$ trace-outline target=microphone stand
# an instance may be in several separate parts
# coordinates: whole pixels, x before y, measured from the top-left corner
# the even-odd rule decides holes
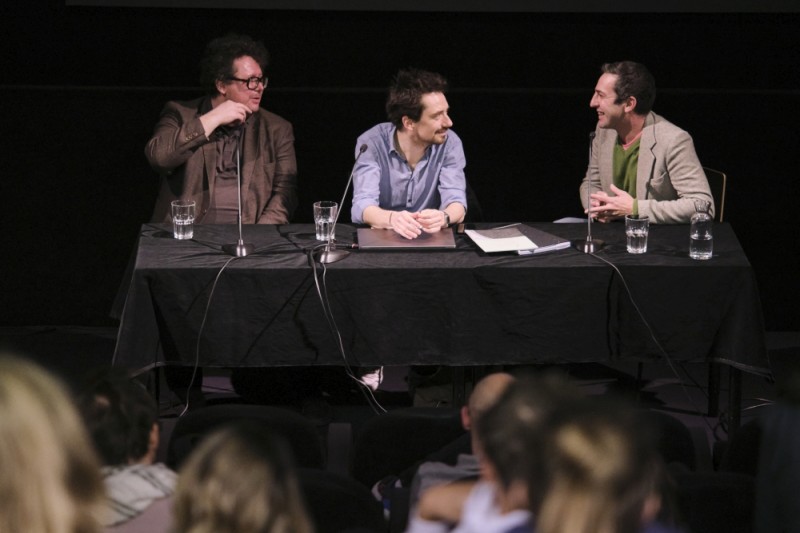
[[[338,206],[336,215],[329,234],[328,240],[323,251],[318,254],[318,261],[323,264],[329,264],[344,259],[350,252],[347,250],[336,250],[334,242],[335,231],[338,220],[340,214],[355,172],[355,167],[360,157],[368,148],[368,144],[362,144],[357,155],[350,175],[341,200]]]
[[[584,253],[593,254],[605,245],[602,240],[593,240],[591,231],[592,221],[592,217],[588,210],[590,206],[591,180],[587,184],[587,204],[587,235],[585,240],[576,241],[574,244],[576,248]],[[596,135],[594,131],[589,134],[590,136],[589,165],[591,166],[593,151],[593,143]]]
[[[237,174],[238,212],[238,242],[234,244],[227,244],[222,246],[222,250],[230,255],[237,257],[243,257],[253,252],[254,248],[252,244],[245,244],[243,240],[242,231],[242,203],[241,180],[241,146],[244,135],[244,123],[240,135],[237,145],[236,152]]]

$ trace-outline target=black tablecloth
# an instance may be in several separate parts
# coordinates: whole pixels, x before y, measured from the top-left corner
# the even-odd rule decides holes
[[[483,254],[466,235],[456,235],[456,250],[382,251],[353,250],[346,259],[323,267],[308,259],[315,245],[312,225],[244,226],[244,241],[256,246],[253,254],[235,259],[221,251],[221,245],[238,242],[236,226],[196,226],[193,241],[174,241],[169,225],[144,224],[138,243],[135,268],[120,328],[115,364],[142,370],[166,364],[218,366],[342,365],[342,354],[323,309],[316,286],[325,287],[348,362],[361,365],[553,363],[622,360],[648,361],[664,357],[653,336],[674,361],[719,361],[749,372],[768,373],[761,307],[754,273],[730,225],[716,225],[713,258],[704,262],[688,258],[688,225],[651,225],[647,254],[626,254],[623,224],[593,224],[594,236],[607,244],[595,257],[572,248],[542,255]],[[585,239],[585,224],[530,224],[568,239]],[[340,224],[336,230],[341,244],[353,242],[354,227]]]

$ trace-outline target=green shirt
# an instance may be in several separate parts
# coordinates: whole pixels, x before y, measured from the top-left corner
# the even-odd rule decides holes
[[[625,150],[619,140],[614,147],[612,168],[614,185],[630,194],[634,199],[633,214],[638,217],[637,186],[637,171],[640,142],[640,138],[635,141]]]

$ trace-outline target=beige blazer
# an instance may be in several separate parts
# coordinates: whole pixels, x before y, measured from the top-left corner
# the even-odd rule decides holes
[[[637,194],[639,215],[649,217],[652,223],[688,223],[695,210],[695,199],[710,202],[712,216],[714,211],[714,201],[704,171],[696,154],[692,139],[688,133],[651,111],[648,116],[641,136],[637,172]],[[594,192],[602,190],[611,194],[613,159],[613,149],[618,137],[615,130],[598,128],[592,146],[592,153],[586,175],[580,187],[580,198],[585,210],[587,206],[587,186]]]

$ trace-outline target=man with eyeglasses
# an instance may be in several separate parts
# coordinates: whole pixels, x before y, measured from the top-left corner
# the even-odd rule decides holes
[[[145,151],[149,164],[163,178],[152,221],[167,223],[170,219],[170,202],[176,199],[195,200],[197,206],[196,223],[213,224],[238,224],[238,209],[237,170],[241,168],[242,223],[287,224],[297,203],[296,164],[293,129],[288,121],[259,107],[268,82],[265,72],[269,55],[263,44],[247,36],[229,35],[209,42],[201,63],[201,83],[207,93],[205,97],[189,101],[171,101],[166,104]]]

